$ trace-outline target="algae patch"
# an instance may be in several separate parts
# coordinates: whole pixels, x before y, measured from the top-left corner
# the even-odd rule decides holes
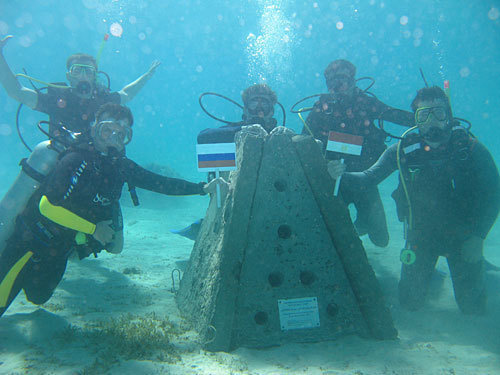
[[[70,345],[75,343],[79,346],[83,346],[97,355],[93,363],[82,370],[80,374],[102,373],[107,371],[122,360],[149,360],[172,363],[180,360],[179,352],[171,342],[172,338],[177,337],[186,331],[176,326],[166,318],[162,318],[152,313],[144,316],[138,316],[130,314],[123,315],[118,318],[101,321],[92,321],[81,327],[71,325],[65,330],[59,334],[57,338],[65,343]]]

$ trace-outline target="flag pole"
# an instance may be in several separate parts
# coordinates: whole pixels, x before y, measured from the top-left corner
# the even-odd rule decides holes
[[[342,175],[341,175],[336,179],[334,191],[334,196],[338,196],[339,188]],[[341,158],[340,162],[342,163],[340,164],[344,164],[344,158]]]
[[[221,206],[221,195],[220,186],[217,180],[216,185],[216,194],[217,204],[217,208],[220,208]],[[218,167],[215,171],[216,175],[216,179],[219,179],[220,174],[219,173],[219,169]]]

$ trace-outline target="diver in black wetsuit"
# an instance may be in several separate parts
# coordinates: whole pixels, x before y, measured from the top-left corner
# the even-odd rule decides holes
[[[50,118],[50,126],[49,131],[52,136],[62,126],[74,132],[86,132],[94,120],[95,113],[103,104],[108,103],[126,104],[134,98],[154,74],[160,62],[154,61],[148,71],[135,80],[116,92],[110,92],[108,88],[98,84],[97,78],[98,74],[98,64],[95,58],[91,55],[79,53],[70,55],[66,62],[68,86],[64,83],[50,84],[47,93],[31,89],[20,84],[11,70],[3,54],[3,48],[13,36],[9,35],[0,40],[0,83],[5,89],[8,95],[17,101],[37,111],[48,114]]]
[[[242,121],[228,124],[218,128],[209,128],[200,132],[197,138],[198,144],[219,143],[230,143],[234,142],[236,133],[240,131],[242,127],[256,124],[260,125],[269,133],[276,127],[277,123],[274,117],[274,108],[277,103],[277,94],[266,84],[255,84],[245,89],[242,94],[243,106],[243,110]]]
[[[137,187],[169,195],[202,195],[214,192],[218,179],[210,183],[193,183],[183,180],[161,176],[144,169],[125,156],[125,146],[132,138],[132,114],[128,108],[115,104],[108,103],[101,108],[96,115],[96,120],[91,129],[92,142],[73,146],[61,155],[53,171],[32,196],[23,212],[17,217],[14,234],[7,240],[7,245],[0,258],[0,316],[23,288],[28,300],[36,304],[42,304],[48,300],[64,274],[69,254],[76,249],[81,258],[108,248],[118,226],[122,225],[121,220],[113,221],[115,203],[119,200],[124,182],[129,182]]]
[[[25,207],[30,197],[40,184],[43,179],[52,169],[60,152],[77,138],[89,133],[88,131],[95,118],[95,113],[103,104],[108,103],[124,104],[133,99],[154,74],[160,62],[154,61],[148,71],[135,80],[116,92],[110,92],[109,88],[98,83],[98,61],[92,56],[80,53],[69,56],[66,62],[66,77],[69,83],[48,84],[47,92],[37,88],[31,89],[20,84],[8,64],[4,56],[4,48],[12,37],[8,35],[0,40],[0,83],[5,89],[9,96],[20,103],[18,114],[22,105],[26,105],[35,110],[49,115],[49,135],[52,139],[41,142],[33,149],[29,158],[22,160],[20,164],[22,168],[17,178],[0,202],[0,255],[7,239],[14,230],[14,219]],[[123,234],[118,232],[117,237],[123,238]]]
[[[310,134],[322,141],[324,150],[326,150],[329,132],[333,131],[362,136],[363,140],[362,152],[360,156],[350,155],[339,155],[328,151],[326,157],[338,159],[343,156],[348,171],[362,171],[373,165],[378,158],[386,148],[385,142],[386,134],[374,125],[374,120],[380,118],[384,120],[409,127],[413,125],[413,115],[409,112],[393,108],[383,103],[375,97],[367,94],[356,86],[355,74],[357,68],[347,60],[335,60],[326,67],[324,74],[330,94],[321,96],[309,115],[302,134]],[[389,238],[383,205],[378,190],[376,186],[367,187],[361,191],[357,189],[353,189],[344,181],[340,182],[340,194],[347,205],[353,202],[357,211],[355,226],[359,235],[368,234],[371,241],[376,245],[382,247],[387,246]]]
[[[243,109],[242,121],[236,122],[226,121],[215,117],[209,113],[202,105],[201,98],[205,95],[215,93],[204,93],[200,98],[200,104],[203,110],[211,117],[227,124],[218,128],[209,128],[205,129],[198,134],[197,140],[197,144],[233,143],[237,133],[241,131],[244,126],[254,127],[251,131],[262,132],[262,128],[269,133],[276,129],[283,129],[283,127],[276,127],[277,122],[274,116],[274,107],[278,103],[276,93],[266,84],[255,84],[245,89],[242,93],[243,106],[234,101],[219,94],[214,94],[229,101]],[[190,225],[180,230],[172,230],[170,231],[195,241],[204,219],[200,219]],[[229,177],[229,172],[221,172],[221,177],[227,180]],[[208,172],[208,180],[211,181],[215,176],[215,172]],[[285,116],[284,109],[282,114]]]
[[[376,186],[398,168],[400,184],[392,195],[396,202],[399,220],[406,223],[407,243],[401,254],[402,266],[399,293],[401,305],[411,310],[419,309],[425,300],[429,283],[439,256],[446,256],[450,270],[456,301],[462,312],[470,314],[483,314],[486,307],[486,292],[484,282],[483,242],[496,219],[500,208],[500,195],[499,174],[494,161],[487,149],[464,129],[455,125],[448,98],[442,89],[438,87],[420,89],[412,104],[419,133],[409,133],[397,144],[391,145],[372,167],[362,172],[343,174],[342,180],[354,188],[362,186]],[[333,178],[337,178],[346,168],[338,162],[332,160],[327,167]]]

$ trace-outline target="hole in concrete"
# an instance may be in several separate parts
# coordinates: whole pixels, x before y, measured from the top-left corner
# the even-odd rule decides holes
[[[283,274],[280,272],[273,272],[269,274],[268,279],[269,283],[272,287],[276,287],[280,286],[283,282],[284,278]]]
[[[302,271],[300,274],[300,280],[302,284],[306,285],[310,285],[315,281],[316,277],[314,273],[310,271]]]
[[[268,316],[267,313],[260,311],[255,314],[254,319],[257,325],[262,325],[266,324],[268,320]]]
[[[278,229],[278,236],[283,239],[291,238],[290,237],[292,232],[290,226],[286,225],[280,225]]]
[[[274,186],[276,190],[280,192],[284,192],[286,190],[287,186],[286,182],[283,180],[277,180],[274,182]]]
[[[327,307],[327,314],[332,317],[334,317],[338,314],[339,310],[338,306],[334,303],[329,303]]]
[[[283,250],[282,246],[278,245],[275,248],[276,253],[277,255],[281,255],[283,254]]]

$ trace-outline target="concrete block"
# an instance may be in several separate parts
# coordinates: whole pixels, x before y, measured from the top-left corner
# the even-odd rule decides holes
[[[249,133],[242,131],[237,136],[238,170],[231,173],[231,187],[220,210],[216,208],[215,199],[212,199],[177,295],[178,306],[187,320],[191,321],[205,342],[205,349],[216,351],[229,351],[239,347],[263,347],[277,345],[287,342],[312,342],[335,339],[342,335],[356,333],[381,339],[397,337],[396,331],[374,274],[368,262],[361,242],[357,236],[345,205],[333,195],[334,182],[327,173],[326,164],[316,143],[311,137],[279,133],[268,135],[263,132]]]

